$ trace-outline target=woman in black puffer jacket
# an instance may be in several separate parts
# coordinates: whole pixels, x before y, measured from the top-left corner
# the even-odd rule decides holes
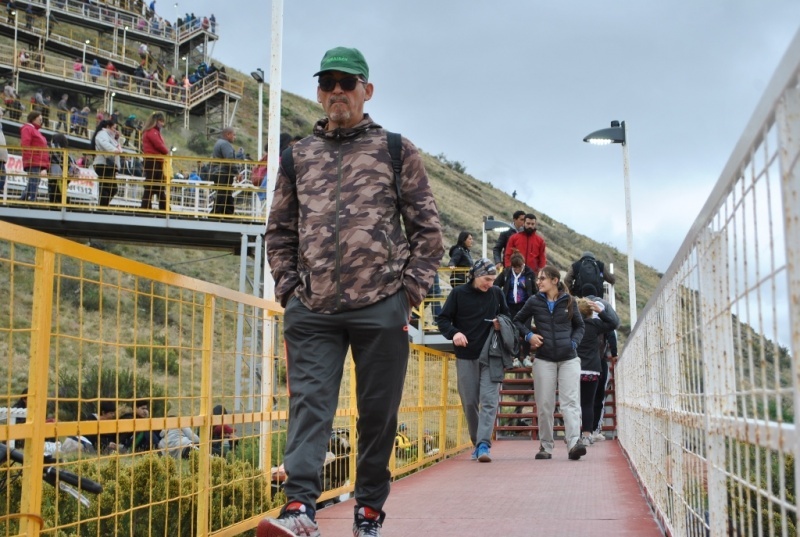
[[[581,362],[576,352],[576,348],[583,338],[584,324],[576,303],[561,280],[561,273],[549,264],[540,271],[537,279],[539,292],[529,298],[514,318],[515,325],[535,353],[533,372],[538,418],[540,449],[535,459],[550,459],[554,448],[553,429],[553,418],[557,389],[559,394],[559,404],[564,419],[570,459],[575,460],[586,454],[586,448],[580,440],[581,419],[580,396],[580,380]],[[534,326],[533,331],[528,331],[524,324],[532,317]]]

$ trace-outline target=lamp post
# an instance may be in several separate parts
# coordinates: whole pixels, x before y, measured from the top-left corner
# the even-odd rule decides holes
[[[494,230],[499,232],[503,232],[513,227],[513,225],[505,222],[494,219],[494,216],[484,216],[483,220],[482,235],[482,256],[483,258],[487,257],[487,231]]]
[[[113,104],[114,98],[116,94],[115,92],[111,92],[109,102],[109,107],[108,111],[110,115],[113,114]]]
[[[122,52],[122,59],[123,63],[125,62],[126,54],[126,38],[129,27],[126,25],[123,30]]]
[[[264,73],[262,69],[259,68],[250,74],[258,84],[258,129],[257,140],[258,146],[257,151],[257,155],[260,155],[263,147],[263,95]]]
[[[83,46],[82,63],[85,67],[86,63],[86,54],[87,46],[90,42],[91,41],[87,38],[84,42]]]
[[[637,319],[635,265],[633,249],[632,219],[631,210],[629,166],[626,126],[625,122],[612,121],[610,128],[598,130],[584,137],[583,141],[597,145],[606,145],[614,143],[622,144],[623,154],[624,188],[627,236],[627,246],[630,312],[631,330],[636,325]]]
[[[18,52],[17,48],[18,26],[18,19],[16,10],[12,10],[11,14],[14,18],[14,56],[13,65],[18,66]]]

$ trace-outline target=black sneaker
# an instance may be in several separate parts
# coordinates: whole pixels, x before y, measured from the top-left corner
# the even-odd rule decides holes
[[[257,531],[257,537],[320,537],[318,526],[314,519],[314,511],[300,502],[291,502],[286,505],[283,511],[277,519],[268,518],[261,521],[258,526]]]
[[[550,459],[552,458],[552,454],[548,452],[542,447],[541,446],[539,452],[535,455],[535,459]]]
[[[568,458],[571,460],[579,460],[582,456],[586,455],[587,451],[585,445],[579,440],[569,451]]]
[[[355,519],[353,527],[353,537],[381,537],[381,532],[382,522],[385,517],[381,512],[365,506],[356,506],[355,511]]]

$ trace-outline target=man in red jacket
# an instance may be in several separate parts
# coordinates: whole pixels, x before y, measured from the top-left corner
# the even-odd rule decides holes
[[[546,265],[546,245],[544,239],[536,233],[537,220],[535,214],[527,213],[525,217],[523,230],[511,236],[505,248],[505,266],[510,266],[510,259],[512,254],[518,251],[524,256],[526,265],[536,274]]]

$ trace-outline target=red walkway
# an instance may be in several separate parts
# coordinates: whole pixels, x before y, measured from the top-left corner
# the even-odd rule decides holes
[[[434,536],[441,537],[582,536],[657,537],[662,535],[617,441],[599,442],[588,448],[588,455],[579,461],[568,461],[565,444],[558,442],[552,460],[534,460],[538,442],[529,440],[501,440],[494,443],[491,463],[480,463],[470,460],[470,453],[465,453],[396,482],[386,505],[387,519],[382,533],[384,537]],[[319,511],[317,517],[323,537],[351,536],[354,501],[350,500]]]

